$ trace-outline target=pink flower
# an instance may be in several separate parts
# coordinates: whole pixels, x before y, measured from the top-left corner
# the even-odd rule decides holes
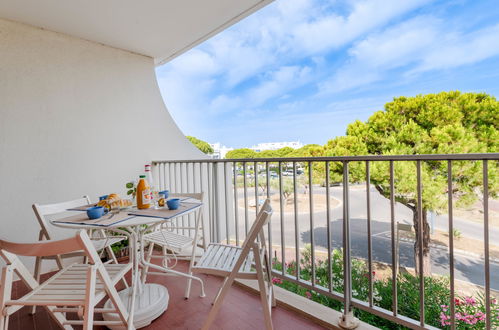
[[[308,299],[311,299],[312,298],[312,294],[308,291],[307,290],[305,294]]]
[[[470,305],[474,305],[476,304],[476,300],[474,298],[470,297],[466,297],[465,300],[466,304]]]
[[[282,280],[279,278],[274,277],[273,279],[272,277],[272,283],[275,284],[282,284]]]

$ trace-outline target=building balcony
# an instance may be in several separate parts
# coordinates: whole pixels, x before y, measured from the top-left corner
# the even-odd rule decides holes
[[[158,188],[174,191],[203,191],[208,193],[206,215],[211,241],[241,244],[263,200],[270,199],[274,212],[267,230],[268,245],[273,257],[273,275],[277,285],[314,301],[320,302],[348,315],[353,315],[372,324],[394,327],[398,325],[416,329],[421,328],[441,327],[443,322],[458,324],[459,303],[466,297],[483,297],[482,305],[485,311],[489,305],[489,322],[494,322],[498,312],[499,284],[497,256],[499,248],[494,242],[499,238],[499,203],[489,197],[488,189],[497,169],[498,154],[459,154],[461,155],[375,156],[217,160],[153,161]],[[456,190],[458,175],[464,164],[476,166],[479,183],[475,191],[480,195],[477,202],[467,212],[456,206],[456,196],[448,192]],[[429,164],[446,179],[441,194],[429,198],[442,199],[443,205],[438,212],[425,209],[431,184],[423,174]],[[412,190],[403,192],[397,191],[400,169],[404,166],[414,173]],[[428,247],[416,243],[416,229],[429,234],[430,241],[428,255],[419,253]],[[386,174],[386,186],[379,187],[379,170]],[[415,203],[404,204],[404,194]],[[419,276],[419,269],[423,269],[424,277]],[[448,313],[452,307],[454,314]]]

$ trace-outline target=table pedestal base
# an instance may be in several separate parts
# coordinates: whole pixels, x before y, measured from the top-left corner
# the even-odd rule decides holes
[[[161,315],[168,308],[169,296],[168,291],[164,286],[153,283],[147,283],[142,286],[142,294],[137,293],[135,302],[134,319],[134,325],[136,329],[142,328],[150,324],[155,319]],[[119,295],[125,307],[129,307],[129,300],[131,297],[132,288],[128,288],[119,292]],[[112,313],[106,313],[102,315],[105,321],[115,321],[119,320],[118,314]],[[104,308],[113,308],[113,303],[109,300],[105,303]],[[117,326],[110,326],[109,329],[123,329],[123,327]]]

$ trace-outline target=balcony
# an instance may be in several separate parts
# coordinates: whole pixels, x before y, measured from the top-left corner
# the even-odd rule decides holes
[[[489,176],[494,174],[499,154],[465,154],[459,155],[382,156],[214,160],[153,161],[155,177],[160,188],[175,191],[204,191],[209,193],[209,206],[206,211],[211,241],[241,244],[262,200],[269,198],[275,211],[267,231],[267,237],[274,263],[273,275],[277,285],[341,311],[347,316],[355,316],[368,322],[374,318],[385,320],[376,322],[393,328],[396,324],[414,329],[441,327],[443,322],[457,322],[458,307],[464,296],[483,297],[483,307],[488,316],[485,320],[492,328],[499,311],[496,301],[499,297],[499,267],[494,256],[499,251],[496,243],[499,238],[497,204],[488,198]],[[476,212],[481,217],[471,223],[459,213],[452,193],[458,169],[464,163],[472,164],[481,170],[480,189],[483,195]],[[438,163],[447,178],[445,197],[445,212],[423,217],[422,200],[425,190],[425,182],[421,173],[424,166]],[[398,202],[400,197],[395,188],[398,166],[403,163],[412,165],[414,173],[414,211]],[[431,230],[428,261],[423,260],[423,244],[418,244],[414,249],[414,227],[413,220],[415,216],[428,221],[430,227],[426,228],[421,220],[416,223],[422,233]],[[387,198],[383,196],[371,181],[371,169],[383,163],[389,183]],[[331,175],[333,167],[340,165],[341,180]],[[363,168],[363,177],[354,179],[350,173]],[[424,276],[419,276],[417,269],[423,269]],[[290,187],[284,187],[286,181],[290,181]],[[441,290],[436,298],[436,286]]]
[[[147,280],[168,287],[170,296],[168,312],[165,313],[144,329],[200,329],[211,307],[212,300],[222,283],[222,279],[212,276],[201,276],[205,282],[207,298],[192,297],[188,300],[183,298],[185,284],[185,280],[177,277],[168,277],[152,275]],[[235,286],[225,301],[221,313],[212,327],[218,329],[259,329],[264,325],[259,297],[241,288]],[[9,330],[40,329],[58,329],[57,325],[50,317],[43,308],[38,308],[36,315],[30,315],[27,307],[12,316],[10,322]],[[281,307],[276,307],[273,312],[273,321],[276,329],[323,329],[323,327],[288,310]],[[15,290],[17,298],[25,293],[25,289],[19,281]],[[187,262],[182,262],[177,269],[181,271],[187,271],[188,266]],[[67,317],[75,320],[76,315]],[[94,329],[108,329],[101,326]]]

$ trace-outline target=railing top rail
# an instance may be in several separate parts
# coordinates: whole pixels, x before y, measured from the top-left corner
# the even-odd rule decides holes
[[[433,154],[411,155],[374,155],[352,156],[315,157],[295,157],[273,158],[254,158],[232,159],[203,159],[181,160],[156,160],[152,162],[153,164],[166,163],[216,163],[239,162],[288,162],[329,161],[345,162],[360,161],[418,161],[416,160],[425,161],[470,160],[499,160],[499,153],[475,153],[471,154]]]

